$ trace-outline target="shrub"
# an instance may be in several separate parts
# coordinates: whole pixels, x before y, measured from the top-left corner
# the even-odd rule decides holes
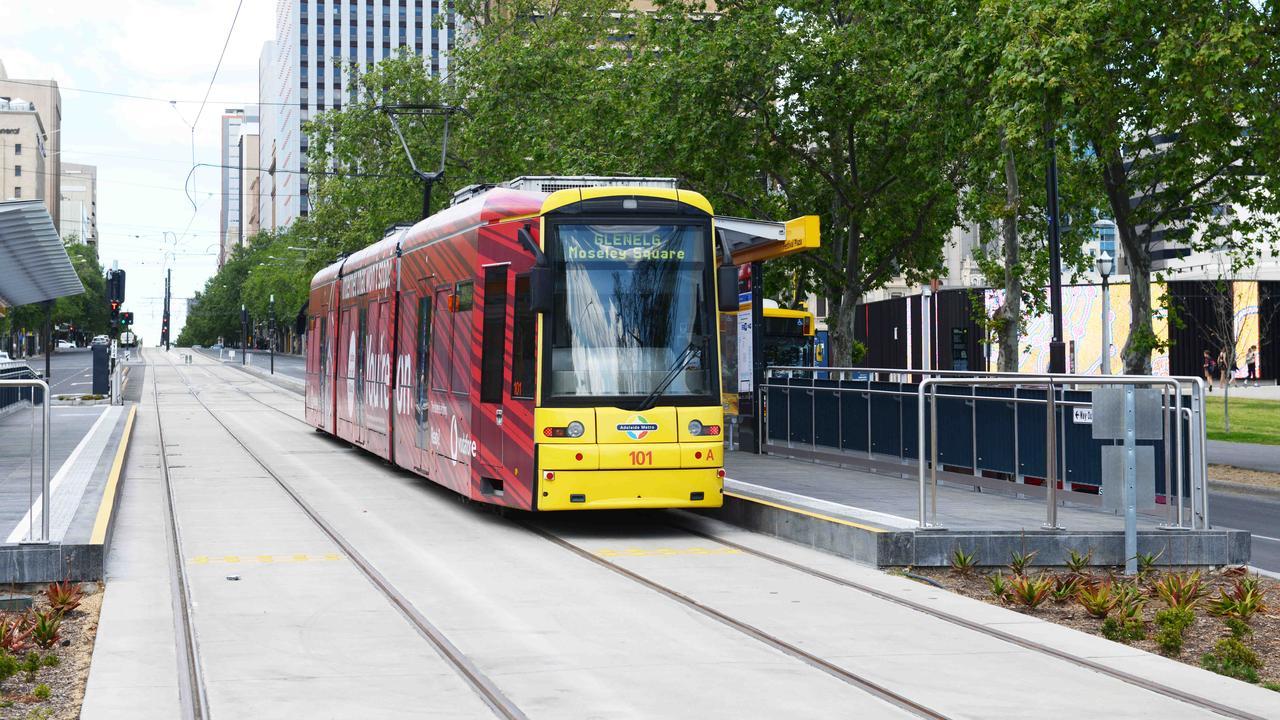
[[[1175,657],[1181,654],[1185,630],[1193,624],[1195,619],[1194,611],[1186,607],[1170,607],[1156,613],[1154,621],[1157,628],[1155,639],[1162,653],[1170,657]]]
[[[42,664],[46,667],[56,667],[60,665],[60,657],[51,653],[43,657]]]
[[[1097,618],[1105,618],[1116,605],[1119,599],[1113,590],[1112,583],[1098,583],[1093,585],[1087,585],[1081,588],[1077,595],[1077,600],[1090,616]]]
[[[61,582],[50,583],[46,588],[45,594],[51,608],[56,612],[63,615],[77,608],[83,599],[83,593],[79,585],[67,580]]]
[[[1267,612],[1268,608],[1264,600],[1263,592],[1256,577],[1245,577],[1238,580],[1230,591],[1220,591],[1218,596],[1214,598],[1209,607],[1209,612],[1215,615],[1230,618],[1235,618],[1247,623],[1254,614]]]
[[[1070,572],[1077,575],[1082,575],[1086,574],[1091,561],[1093,551],[1091,548],[1086,554],[1082,555],[1074,550],[1070,550],[1066,564],[1067,567]]]
[[[0,685],[13,676],[19,671],[19,664],[16,658],[6,652],[0,651]]]
[[[1026,568],[1030,566],[1037,553],[1035,550],[1029,553],[1022,553],[1016,552],[1012,553],[1010,562],[1008,566],[1015,576],[1020,576],[1025,574]]]
[[[1002,573],[996,573],[988,576],[988,581],[992,595],[996,597],[1000,602],[1004,602],[1008,600],[1009,596],[1009,585]]]
[[[32,634],[37,645],[42,648],[48,649],[54,645],[60,637],[59,630],[62,617],[57,612],[50,611],[35,614],[35,620],[32,626]]]
[[[1239,640],[1243,640],[1248,636],[1252,635],[1253,631],[1251,627],[1244,621],[1233,617],[1227,617],[1225,623],[1233,637]]]
[[[1162,599],[1169,608],[1191,610],[1208,591],[1203,584],[1200,571],[1190,573],[1169,573],[1154,583],[1155,594]]]
[[[1141,578],[1146,576],[1154,569],[1155,565],[1162,555],[1164,551],[1163,550],[1158,553],[1138,553],[1135,557],[1138,567],[1138,577]]]
[[[51,694],[51,689],[47,684],[41,683],[34,688],[33,695],[38,699],[43,701],[48,700]]]
[[[962,548],[956,547],[953,552],[950,565],[955,571],[966,574],[972,571],[976,564],[976,553],[965,553]]]
[[[1142,640],[1146,637],[1145,624],[1140,620],[1128,620],[1117,617],[1108,617],[1103,621],[1102,630],[1103,636],[1110,640],[1118,642],[1126,642]]]
[[[1014,599],[1031,609],[1035,609],[1047,599],[1054,586],[1053,580],[1042,575],[1036,578],[1032,578],[1024,575],[1019,575],[1012,578],[1009,583],[1010,592]]]
[[[1207,670],[1255,684],[1260,681],[1256,670],[1262,665],[1256,654],[1242,642],[1235,638],[1224,638],[1216,643],[1214,652],[1203,654],[1200,665]]]
[[[1053,601],[1060,604],[1077,596],[1078,593],[1083,584],[1082,578],[1077,575],[1062,576],[1057,578],[1055,586],[1051,593]]]
[[[29,645],[29,640],[31,632],[27,617],[23,615],[10,615],[8,616],[0,616],[0,652],[5,652],[15,655],[24,652]]]
[[[21,669],[29,673],[33,673],[39,670],[42,665],[39,653],[32,651],[27,653],[21,664]]]
[[[1260,685],[1266,689],[1278,692],[1280,692],[1280,682],[1264,682]]]

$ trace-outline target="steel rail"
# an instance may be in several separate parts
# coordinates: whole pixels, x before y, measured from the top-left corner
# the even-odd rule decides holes
[[[922,718],[944,719],[948,716],[829,661],[812,654],[765,631],[702,603],[684,594],[633,571],[603,559],[547,530],[508,516],[511,522],[593,563],[635,582],[725,625],[829,675]]]
[[[436,650],[439,655],[455,669],[497,716],[511,720],[527,720],[527,716],[505,693],[408,600],[381,572],[286,481],[281,477],[230,428],[204,401],[170,358],[170,364],[191,395],[245,453],[270,476],[307,516],[347,557],[366,578]]]
[[[1260,716],[1219,703],[1103,664],[945,611],[836,575],[809,567],[800,563],[676,522],[669,526],[753,556],[872,596],[928,615],[954,625],[978,632],[993,638],[1088,669],[1137,687],[1237,720],[1267,720]]]
[[[159,455],[165,501],[164,510],[171,583],[171,599],[175,623],[180,627],[176,638],[177,646],[179,699],[185,719],[204,720],[210,716],[206,685],[198,656],[198,640],[195,634],[189,583],[182,551],[182,538],[172,484],[159,401],[158,379],[153,371],[151,379],[154,410],[160,451]]]

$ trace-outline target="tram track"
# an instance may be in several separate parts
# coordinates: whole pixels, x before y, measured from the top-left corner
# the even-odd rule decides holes
[[[1247,712],[1023,637],[964,618],[934,607],[740,543],[691,527],[679,520],[668,517],[654,523],[716,543],[722,546],[789,569],[929,616],[956,626],[1099,674],[1141,689],[1224,717],[1242,720],[1264,720],[1263,716]],[[594,564],[637,583],[702,615],[742,633],[812,667],[858,688],[919,717],[944,718],[949,716],[805,650],[756,626],[714,608],[657,581],[599,556],[572,541],[534,523],[532,516],[526,518],[499,511],[506,520]],[[247,390],[237,387],[241,393],[258,403],[309,427],[309,423],[255,396]]]
[[[510,720],[527,720],[525,713],[432,623],[356,548],[285,480],[242,440],[202,398],[176,364],[169,358],[171,369],[187,389],[188,393],[227,434],[293,501],[322,533],[330,539],[375,588],[470,686],[496,716]],[[208,704],[199,667],[190,607],[189,585],[186,581],[175,507],[168,471],[166,447],[161,429],[160,450],[170,519],[175,541],[171,557],[180,567],[179,573],[183,580],[182,596],[184,625],[189,642],[185,649],[200,693],[192,695],[188,704],[195,714],[190,716],[202,720],[208,717]],[[153,391],[155,395],[157,426],[162,427],[159,410],[159,393],[153,377]]]

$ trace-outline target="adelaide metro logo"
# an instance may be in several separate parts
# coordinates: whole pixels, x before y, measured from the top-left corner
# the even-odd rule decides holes
[[[649,432],[658,430],[659,424],[649,422],[641,415],[636,414],[629,423],[621,423],[616,425],[617,430],[626,433],[632,440],[640,440],[647,436]]]

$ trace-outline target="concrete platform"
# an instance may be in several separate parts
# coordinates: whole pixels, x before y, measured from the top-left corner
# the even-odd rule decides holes
[[[725,507],[707,514],[739,526],[783,538],[877,566],[947,566],[956,547],[976,554],[979,565],[996,566],[1007,564],[1012,553],[1037,551],[1036,564],[1063,565],[1070,551],[1091,552],[1097,565],[1123,565],[1123,518],[1109,512],[1077,507],[1058,507],[1058,523],[1063,530],[1043,530],[1046,508],[1043,500],[1034,500],[952,486],[938,487],[937,521],[944,529],[919,530],[917,521],[918,483],[913,480],[781,457],[731,452],[726,454],[727,481]],[[1226,529],[1199,531],[1158,529],[1163,517],[1139,515],[1138,552],[1161,553],[1160,565],[1201,566],[1248,563],[1252,541],[1248,532]]]
[[[40,430],[39,407],[33,432],[30,407],[0,417],[0,484],[0,583],[45,582],[66,579],[81,580],[102,580],[118,478],[133,418],[134,406],[86,405],[79,406],[53,405],[50,438],[50,539],[46,544],[29,541],[40,534],[41,523]]]

